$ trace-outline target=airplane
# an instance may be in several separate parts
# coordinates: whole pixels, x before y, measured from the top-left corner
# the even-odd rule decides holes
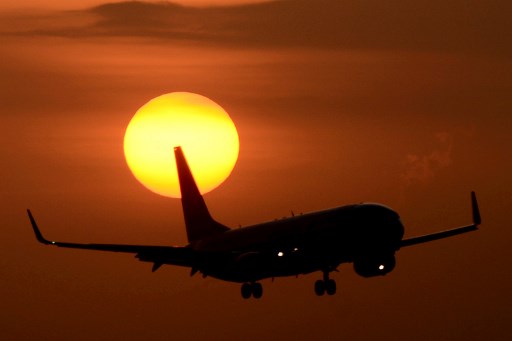
[[[177,167],[188,245],[182,247],[112,244],[91,244],[51,241],[44,238],[30,210],[26,209],[36,238],[41,243],[58,247],[130,253],[143,262],[153,263],[152,272],[165,264],[191,268],[190,276],[197,273],[226,281],[241,283],[241,294],[244,299],[262,297],[263,289],[260,281],[269,278],[295,276],[320,271],[324,276],[315,282],[314,289],[316,295],[334,295],[336,291],[336,282],[328,276],[343,263],[352,263],[356,273],[364,278],[386,275],[395,268],[395,253],[402,248],[478,230],[481,219],[475,192],[471,192],[472,224],[421,236],[403,239],[404,228],[398,214],[387,206],[375,203],[359,203],[311,213],[296,215],[291,217],[236,229],[231,229],[213,219],[198,188],[181,147],[174,147],[174,154]]]

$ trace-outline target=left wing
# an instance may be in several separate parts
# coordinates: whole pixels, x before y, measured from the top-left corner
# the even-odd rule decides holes
[[[187,247],[156,246],[138,245],[114,244],[93,244],[75,243],[52,241],[45,239],[40,231],[34,218],[30,210],[27,210],[28,215],[37,240],[42,244],[51,245],[68,248],[83,249],[115,252],[130,253],[134,253],[139,260],[141,261],[154,263],[153,271],[156,271],[161,265],[166,264],[176,265],[189,267],[193,267],[196,262],[196,254],[191,248]]]
[[[439,232],[416,237],[406,239],[401,241],[400,247],[405,247],[418,244],[432,241],[453,236],[464,233],[473,231],[478,230],[478,227],[481,223],[481,219],[477,201],[476,196],[474,191],[472,191],[471,194],[472,214],[473,218],[473,224]]]

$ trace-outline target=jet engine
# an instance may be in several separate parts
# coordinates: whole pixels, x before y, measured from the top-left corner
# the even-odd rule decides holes
[[[359,275],[366,278],[370,277],[379,276],[385,275],[390,272],[394,269],[396,263],[394,254],[391,255],[369,256],[359,258],[355,260],[353,264],[355,272]]]

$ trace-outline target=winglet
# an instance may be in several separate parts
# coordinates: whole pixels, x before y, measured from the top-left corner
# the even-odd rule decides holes
[[[55,244],[55,242],[50,241],[44,238],[41,233],[33,216],[32,215],[30,210],[28,209],[27,208],[27,212],[33,229],[37,240],[41,243],[48,245],[49,244]]]
[[[481,224],[481,218],[479,209],[477,201],[475,192],[473,190],[471,193],[472,210],[473,222],[473,223],[476,227],[477,226]]]

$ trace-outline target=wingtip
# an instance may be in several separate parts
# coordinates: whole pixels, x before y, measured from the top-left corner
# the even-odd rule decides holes
[[[471,193],[472,213],[473,219],[473,223],[476,227],[477,226],[481,224],[481,217],[479,209],[475,191],[472,191]]]
[[[55,242],[52,242],[44,238],[38,227],[36,222],[30,210],[31,209],[27,209],[27,213],[29,217],[33,230],[37,240],[41,243],[46,244],[55,244]]]

